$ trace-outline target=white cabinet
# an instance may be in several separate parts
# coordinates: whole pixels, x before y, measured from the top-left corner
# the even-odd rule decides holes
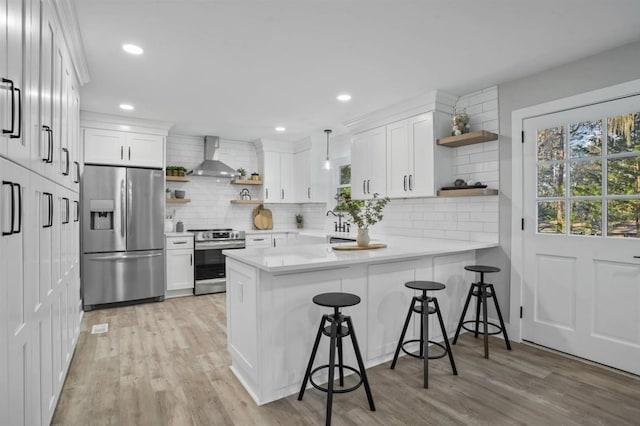
[[[132,133],[110,130],[90,128],[84,128],[84,155],[85,163],[163,168],[164,160],[164,136],[136,133]]]
[[[272,243],[272,247],[284,247],[288,245],[289,235],[288,233],[275,233],[271,235]]]
[[[169,291],[187,289],[194,289],[194,240],[193,236],[166,236],[166,290]]]
[[[262,232],[258,234],[250,234],[245,236],[245,244],[246,248],[265,248],[284,247],[290,245],[295,244],[296,235],[295,233],[279,232]]]
[[[293,167],[294,157],[292,153],[265,151],[260,154],[262,162],[262,168],[264,199],[264,203],[290,203],[294,202],[294,191],[293,186],[294,174]]]
[[[392,197],[422,197],[435,195],[435,155],[434,113],[430,112],[387,125],[387,196]]]
[[[294,154],[294,195],[295,201],[301,203],[314,201],[312,197],[316,195],[316,190],[312,191],[311,174],[310,165],[311,167],[311,149],[307,149]]]
[[[324,143],[317,135],[313,135],[305,143],[301,150],[297,151],[294,155],[294,182],[295,202],[302,203],[326,202],[329,174],[327,171],[322,169],[324,157],[319,155],[321,150],[319,146],[325,147]]]
[[[354,135],[351,142],[351,178],[352,198],[357,199],[367,199],[372,198],[374,193],[377,193],[384,197],[387,193],[386,183],[386,132],[385,125],[362,133]]]

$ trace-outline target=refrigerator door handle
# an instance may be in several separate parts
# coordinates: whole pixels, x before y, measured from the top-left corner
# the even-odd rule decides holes
[[[90,257],[90,260],[95,261],[100,261],[123,260],[149,258],[162,256],[162,252],[156,252],[158,253],[135,254],[129,254],[131,253],[123,254],[110,254],[102,256],[96,257]]]
[[[120,202],[121,230],[121,235],[124,239],[125,235],[125,221],[126,223],[125,215],[125,211],[126,207],[125,202],[125,182],[123,179],[121,182],[121,198]]]
[[[126,224],[127,222],[126,229],[127,233],[130,237],[132,230],[131,230],[133,203],[133,184],[132,180],[128,177],[127,203],[126,214]]]

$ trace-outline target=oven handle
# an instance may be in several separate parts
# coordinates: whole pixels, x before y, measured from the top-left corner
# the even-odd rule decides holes
[[[206,250],[231,249],[241,249],[245,248],[245,244],[231,243],[218,243],[214,245],[199,246],[196,242],[195,249],[196,251],[201,250],[199,251]]]

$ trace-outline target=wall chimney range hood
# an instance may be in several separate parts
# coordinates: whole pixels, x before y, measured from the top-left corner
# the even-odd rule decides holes
[[[205,158],[203,162],[192,170],[187,173],[188,175],[199,176],[203,176],[223,178],[234,178],[240,175],[238,172],[221,161],[217,159],[217,151],[220,145],[219,137],[215,136],[204,136],[205,150]]]

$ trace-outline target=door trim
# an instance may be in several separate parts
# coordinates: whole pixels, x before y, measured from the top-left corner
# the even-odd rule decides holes
[[[640,95],[640,79],[571,96],[512,111],[512,193],[511,226],[511,260],[509,322],[509,335],[512,340],[518,342],[522,342],[522,321],[520,317],[520,308],[523,304],[522,293],[524,282],[522,274],[524,263],[524,240],[521,228],[520,218],[524,217],[523,213],[524,193],[523,182],[523,144],[519,143],[524,128],[523,122],[528,119],[544,115],[556,113],[631,96]],[[520,165],[518,174],[513,172],[516,164]],[[519,192],[519,196],[514,195]],[[533,226],[530,224],[524,226]]]

